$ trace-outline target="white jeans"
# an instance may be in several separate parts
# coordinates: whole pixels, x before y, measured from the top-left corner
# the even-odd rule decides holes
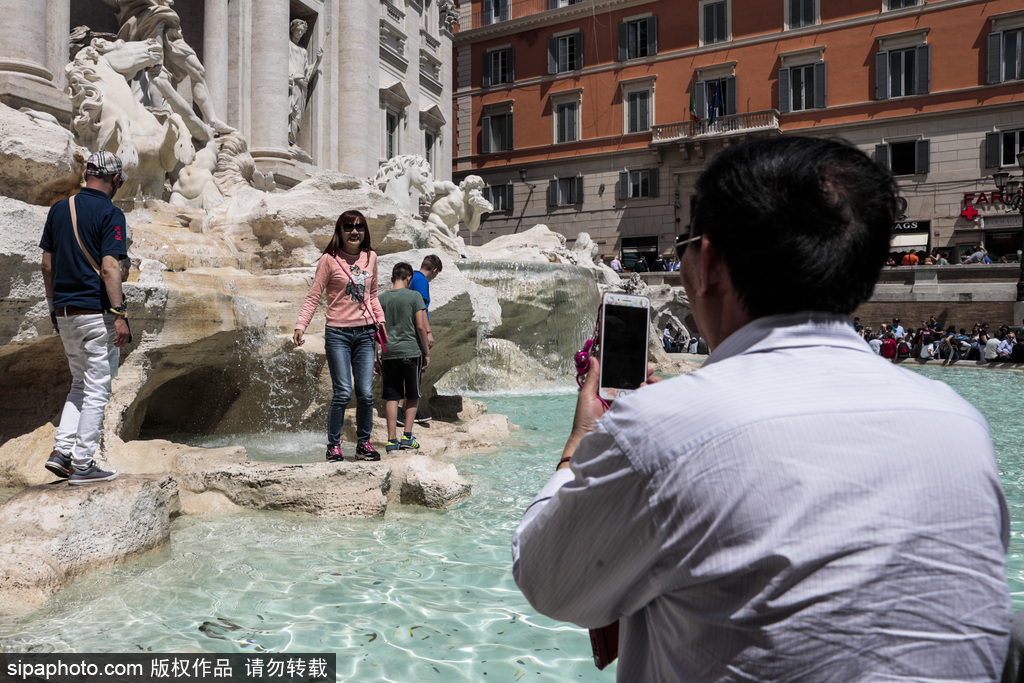
[[[118,371],[119,349],[112,344],[114,335],[113,314],[81,314],[70,316],[58,316],[59,329],[72,376],[72,385],[64,406],[56,436],[54,449],[71,456],[76,468],[86,468],[93,458],[100,442],[104,412],[110,396],[112,381]]]

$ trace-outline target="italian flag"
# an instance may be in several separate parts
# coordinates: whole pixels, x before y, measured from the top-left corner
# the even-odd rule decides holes
[[[691,117],[693,121],[697,122],[701,121],[701,117],[698,114],[696,110],[695,95],[696,83],[692,82],[691,81],[690,103],[689,101],[690,113]]]

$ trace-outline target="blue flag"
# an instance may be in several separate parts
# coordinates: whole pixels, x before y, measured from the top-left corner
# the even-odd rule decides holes
[[[712,92],[708,108],[708,116],[710,124],[714,124],[717,117],[717,113],[719,96],[719,84],[714,82]]]

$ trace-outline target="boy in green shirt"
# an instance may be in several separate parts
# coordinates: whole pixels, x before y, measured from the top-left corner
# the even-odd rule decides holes
[[[418,404],[421,372],[429,363],[428,326],[424,300],[418,292],[409,288],[413,273],[412,265],[400,261],[394,267],[392,273],[392,289],[380,294],[378,298],[385,314],[385,322],[388,333],[387,349],[381,357],[382,397],[386,403],[385,410],[388,435],[386,454],[401,449],[418,449],[419,445],[414,438],[411,431],[405,431],[401,439],[397,438],[397,416],[399,400],[405,399],[406,430],[411,430]]]

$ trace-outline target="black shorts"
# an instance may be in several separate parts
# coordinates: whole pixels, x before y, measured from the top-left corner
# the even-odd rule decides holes
[[[415,358],[389,359],[382,360],[382,398],[386,401],[395,401],[403,399],[418,399],[420,395],[420,384],[422,357]]]

